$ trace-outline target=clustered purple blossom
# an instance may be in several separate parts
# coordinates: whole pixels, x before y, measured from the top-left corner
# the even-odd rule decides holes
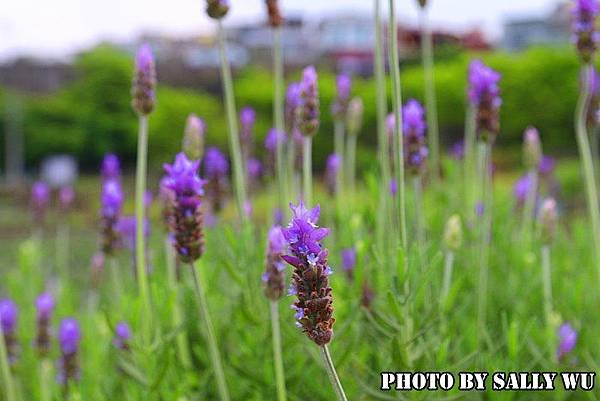
[[[203,223],[201,207],[201,201],[204,194],[203,187],[205,182],[199,178],[197,171],[199,166],[199,161],[190,161],[183,153],[179,153],[172,165],[165,164],[164,168],[167,174],[167,180],[165,185],[173,191],[173,217],[171,221],[171,231],[173,235],[173,244],[181,261],[185,263],[192,263],[202,256],[204,242],[202,229]]]
[[[50,350],[50,339],[51,341],[50,327],[52,316],[55,306],[55,300],[51,293],[45,292],[38,296],[35,303],[37,314],[36,312],[37,332],[35,343],[38,352],[42,357],[48,354]]]
[[[342,165],[342,160],[339,154],[334,153],[329,155],[326,162],[326,166],[325,177],[326,187],[330,195],[334,195],[338,190],[337,185],[337,177],[339,172]]]
[[[271,128],[268,132],[265,138],[264,142],[264,146],[267,151],[268,168],[272,171],[276,170],[275,169],[276,157],[278,144],[281,144],[282,147],[286,145],[287,139],[285,132],[277,130],[276,128]]]
[[[61,352],[61,356],[58,363],[58,372],[57,379],[60,384],[67,386],[70,381],[77,381],[80,377],[80,369],[78,357],[81,339],[81,333],[79,324],[75,318],[66,318],[61,321],[59,328],[58,337]]]
[[[130,346],[129,342],[130,342],[132,335],[131,330],[129,326],[126,322],[122,321],[116,325],[115,330],[115,334],[113,340],[113,344],[117,349],[122,350],[129,350]]]
[[[316,134],[320,124],[319,97],[318,88],[317,73],[314,66],[308,66],[303,71],[302,80],[300,81],[301,103],[298,112],[298,127],[303,136],[310,137]]]
[[[207,5],[206,10],[209,17],[213,18],[218,20],[223,18],[228,12],[230,8],[229,0],[206,0]]]
[[[519,178],[516,182],[513,187],[513,195],[516,201],[517,207],[523,207],[531,191],[532,181],[529,174],[525,174]]]
[[[262,276],[263,288],[267,298],[274,301],[280,299],[283,295],[285,288],[285,266],[282,259],[282,255],[286,248],[286,241],[283,235],[281,226],[273,225],[269,231],[266,252],[265,271]]]
[[[10,299],[8,298],[0,300],[0,322],[1,334],[3,334],[3,340],[6,347],[8,359],[10,364],[15,363],[18,355],[19,346],[16,337],[16,330],[18,319],[18,310],[16,304]]]
[[[574,7],[572,13],[573,19],[572,24],[572,28],[577,49],[581,60],[585,63],[589,63],[592,59],[597,47],[598,37],[598,33],[596,30],[596,22],[598,14],[600,11],[600,6],[597,0],[574,0]]]
[[[290,287],[290,294],[296,295],[297,299],[291,307],[296,310],[297,325],[313,341],[320,346],[330,343],[333,333],[332,327],[335,321],[333,317],[333,304],[332,290],[329,284],[329,276],[333,272],[327,261],[328,250],[322,246],[321,242],[329,233],[329,229],[317,227],[320,211],[319,205],[309,211],[301,201],[298,206],[290,205],[293,215],[289,225],[283,230],[283,234],[289,246],[289,254],[283,255],[283,259],[294,268],[292,276],[292,283]]]
[[[118,246],[120,238],[117,227],[121,214],[124,198],[120,182],[115,179],[110,179],[103,182],[101,197],[101,234],[102,250],[106,255],[111,255]]]
[[[299,82],[293,82],[288,85],[286,93],[285,111],[286,128],[289,134],[297,128],[298,116],[298,110],[302,103],[301,96],[301,88]]]
[[[354,274],[354,270],[356,266],[357,260],[357,253],[355,247],[348,248],[342,249],[341,253],[342,265],[344,272],[349,280],[352,281]]]
[[[588,85],[589,85],[590,101],[589,106],[587,110],[587,114],[586,118],[588,126],[593,127],[597,127],[600,123],[600,75],[596,69],[594,65],[591,66],[592,69]],[[582,79],[584,83],[585,76],[585,70]]]
[[[228,183],[229,163],[225,155],[216,147],[211,147],[207,149],[203,162],[203,166],[204,176],[207,181],[206,189],[207,197],[214,211],[220,211],[224,206],[226,197],[228,190]]]
[[[120,180],[121,174],[121,170],[119,158],[115,154],[107,153],[104,157],[101,166],[101,174],[103,181],[112,180],[110,179]]]
[[[499,112],[502,101],[500,95],[500,90],[498,84],[501,78],[500,74],[489,67],[479,60],[475,60],[470,63],[468,76],[469,86],[469,97],[471,104],[475,109],[476,115],[476,130],[480,139],[484,141],[492,141],[499,132],[500,127],[499,123]]]
[[[39,224],[43,224],[44,218],[49,204],[50,194],[50,190],[47,184],[41,181],[38,181],[33,184],[31,191],[31,206],[33,214],[34,220],[36,222]]]
[[[461,140],[452,144],[449,150],[450,156],[456,160],[461,160],[464,158],[465,152],[464,142],[465,141]]]
[[[185,154],[192,160],[197,160],[202,158],[204,149],[204,139],[206,131],[206,124],[203,119],[192,113],[187,117],[182,146],[182,148]]]
[[[557,359],[560,361],[567,355],[572,352],[575,347],[577,343],[577,339],[578,335],[572,326],[568,323],[563,323],[565,324],[561,325],[558,331],[559,340],[559,344],[557,348]]]
[[[150,47],[148,44],[143,44],[138,48],[135,59],[135,72],[132,87],[132,107],[139,115],[144,116],[150,114],[154,108],[155,104],[155,98],[156,76],[154,56]]]
[[[337,95],[332,106],[332,110],[331,110],[333,118],[339,121],[345,119],[348,109],[348,107],[352,85],[352,81],[349,75],[343,73],[338,75],[336,79],[336,87]]]
[[[428,152],[425,140],[426,123],[425,122],[425,110],[419,102],[411,98],[402,109],[403,122],[404,150],[405,155],[404,159],[407,170],[414,175],[418,175],[423,171]]]

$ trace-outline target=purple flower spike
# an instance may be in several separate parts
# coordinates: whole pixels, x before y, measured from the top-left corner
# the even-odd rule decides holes
[[[184,136],[182,144],[182,148],[185,154],[192,160],[197,160],[202,158],[204,150],[204,139],[206,131],[206,123],[193,113],[188,116],[184,132]]]
[[[251,179],[255,181],[259,179],[260,179],[261,176],[263,172],[263,168],[262,164],[259,159],[252,158],[247,161],[247,168],[248,174]]]
[[[4,335],[13,335],[15,331],[18,317],[18,310],[16,304],[12,300],[8,299],[4,299],[0,301],[0,326]]]
[[[333,317],[333,304],[332,290],[329,284],[329,276],[332,270],[327,261],[328,250],[322,247],[321,241],[329,234],[328,228],[321,228],[317,226],[320,213],[319,205],[309,211],[301,201],[298,206],[290,205],[293,212],[293,216],[287,228],[283,230],[283,235],[289,246],[288,254],[281,256],[285,261],[293,267],[291,292],[296,293],[297,299],[292,306],[296,311],[297,324],[307,336],[319,346],[330,343],[333,333],[332,327],[335,321]]]
[[[341,167],[342,163],[341,157],[338,154],[334,153],[329,155],[327,159],[325,176],[326,186],[330,195],[334,195],[337,190],[337,177]]]
[[[37,321],[37,333],[35,343],[39,355],[44,356],[48,354],[50,350],[50,343],[51,339],[50,330],[50,324],[55,305],[54,297],[49,293],[47,292],[42,294],[36,299]]]
[[[54,298],[51,293],[45,292],[40,295],[36,300],[37,320],[50,320],[55,307],[55,302]]]
[[[102,249],[107,255],[111,255],[116,247],[119,240],[119,235],[117,230],[117,226],[123,205],[124,197],[121,188],[120,182],[114,179],[104,181],[101,196],[101,227]]]
[[[352,248],[346,248],[341,251],[342,262],[342,266],[350,282],[353,278],[353,271],[356,266],[357,258],[357,254],[356,250],[353,246]]]
[[[402,109],[403,121],[405,163],[408,171],[414,175],[420,174],[423,170],[428,153],[425,141],[425,133],[426,129],[425,116],[425,110],[419,102],[411,98]]]
[[[345,118],[348,108],[350,96],[352,85],[352,81],[349,75],[345,74],[341,74],[337,76],[336,83],[337,96],[332,106],[332,114],[334,119],[341,120]]]
[[[574,8],[572,12],[573,18],[572,25],[572,29],[578,52],[581,59],[584,63],[589,63],[593,57],[597,47],[598,37],[598,33],[596,30],[596,22],[598,14],[600,11],[600,5],[597,0],[574,0]]]
[[[556,163],[556,161],[553,157],[549,156],[543,156],[540,161],[540,162],[538,166],[538,170],[541,175],[547,176],[551,175],[554,171]]]
[[[132,88],[132,108],[140,115],[147,115],[151,113],[154,108],[155,102],[155,96],[156,78],[154,57],[151,49],[148,44],[142,44],[138,50],[135,59],[135,73]]]
[[[517,207],[523,207],[531,190],[531,184],[532,186],[531,180],[529,175],[527,174],[518,179],[513,188],[513,194],[517,203]]]
[[[262,277],[264,291],[267,298],[274,300],[280,299],[283,295],[285,288],[285,267],[281,257],[286,248],[286,241],[283,235],[281,227],[277,226],[272,226],[268,233],[268,237],[266,255],[265,271]]]
[[[33,184],[31,191],[31,205],[33,212],[35,221],[39,223],[43,221],[44,216],[49,203],[50,194],[50,190],[46,183],[38,181]]]
[[[291,82],[288,87],[286,93],[285,112],[286,128],[288,133],[294,131],[297,127],[298,123],[298,119],[297,117],[299,108],[302,104],[301,99],[301,89],[300,84],[296,82]]]
[[[559,340],[559,344],[557,350],[557,359],[560,361],[567,355],[572,352],[576,345],[578,336],[577,332],[573,328],[569,323],[564,323],[566,324],[561,325],[558,331]]]
[[[265,138],[264,145],[267,151],[273,154],[276,154],[278,142],[281,142],[282,146],[286,144],[287,138],[284,132],[278,130],[272,127]]]
[[[109,153],[104,156],[101,167],[101,173],[103,180],[120,179],[121,175],[120,161],[116,155],[111,153]]]
[[[301,105],[298,111],[298,119],[300,132],[305,136],[312,136],[317,132],[320,123],[319,98],[317,77],[317,73],[314,66],[308,66],[303,71],[303,76],[300,83],[301,97]]]
[[[469,67],[469,99],[476,112],[476,126],[478,137],[484,141],[493,140],[495,136],[499,131],[499,111],[502,101],[500,97],[500,90],[498,84],[501,78],[500,74],[489,67],[479,60],[474,60]]]
[[[210,147],[207,151],[205,156],[204,163],[204,173],[207,179],[210,180],[219,177],[224,177],[228,175],[229,169],[229,164],[225,156],[218,148],[214,147]]]
[[[201,201],[204,194],[203,187],[205,182],[199,178],[197,173],[199,161],[191,162],[183,153],[179,153],[172,165],[165,164],[164,168],[167,173],[167,187],[173,191],[173,217],[171,221],[171,231],[173,235],[173,244],[182,262],[190,264],[202,256],[204,242],[202,228],[203,223],[201,207]]]
[[[73,203],[75,198],[75,193],[74,189],[70,186],[64,186],[59,189],[59,195],[58,193],[59,202],[61,209],[65,211],[69,210]]]
[[[129,342],[132,336],[131,330],[126,322],[121,321],[116,325],[115,330],[115,335],[113,341],[113,345],[117,348],[121,350],[129,350]]]
[[[80,376],[78,355],[81,339],[81,333],[79,324],[75,318],[66,318],[61,321],[59,328],[58,337],[61,353],[61,357],[58,363],[58,381],[60,384],[67,385],[70,380],[78,380]]]

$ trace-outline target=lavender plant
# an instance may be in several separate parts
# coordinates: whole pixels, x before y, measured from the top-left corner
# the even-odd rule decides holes
[[[317,75],[316,70],[314,66],[308,66],[303,71],[302,79],[300,83],[300,95],[301,103],[297,110],[298,127],[300,132],[303,136],[303,198],[306,203],[310,203],[312,198],[312,136],[316,134],[319,128],[320,122],[319,97]]]
[[[544,308],[546,321],[549,326],[550,318],[553,310],[552,291],[551,256],[551,246],[556,234],[558,216],[557,215],[557,208],[556,201],[552,198],[547,198],[542,204],[539,213],[538,222],[540,230],[540,235],[542,246],[541,250],[542,266],[542,276],[544,300]]]
[[[59,328],[58,338],[61,354],[58,364],[58,372],[57,379],[58,383],[62,385],[64,394],[68,397],[70,383],[79,381],[81,375],[79,357],[80,344],[82,337],[80,327],[78,321],[73,318],[66,318],[61,321]]]
[[[16,306],[11,299],[2,299],[0,302],[0,334],[2,335],[0,339],[0,366],[2,377],[3,389],[3,393],[7,401],[17,401],[17,397],[15,384],[10,367],[15,360],[18,345],[16,342],[15,333],[18,316],[18,311]]]
[[[345,159],[342,157],[345,161],[346,179],[344,180],[348,185],[351,191],[355,192],[356,170],[356,158],[357,138],[362,127],[364,108],[362,98],[356,97],[349,102],[346,114],[346,125],[348,133],[347,144],[346,142],[347,148],[345,154]]]
[[[529,183],[530,183],[526,197],[525,205],[523,209],[523,230],[525,242],[529,245],[531,240],[532,224],[536,200],[538,192],[538,167],[542,157],[542,145],[540,140],[539,133],[535,127],[528,127],[524,133],[523,146],[524,163],[529,172],[527,172]]]

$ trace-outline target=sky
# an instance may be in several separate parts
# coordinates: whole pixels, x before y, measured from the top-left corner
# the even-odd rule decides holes
[[[174,36],[182,36],[202,32],[210,32],[215,25],[204,14],[204,0],[17,0],[0,0],[0,59],[8,59],[23,55],[38,57],[62,58],[103,40],[124,42],[135,39],[140,33],[159,33]],[[480,27],[493,39],[500,37],[502,21],[508,16],[535,15],[550,11],[558,0],[429,0],[432,24],[453,29]],[[355,12],[368,13],[372,11],[372,0],[279,0],[285,14],[303,15],[311,17],[339,12]],[[225,21],[225,25],[264,18],[264,0],[231,0],[232,10]],[[417,19],[416,0],[396,0],[399,21],[415,24]]]

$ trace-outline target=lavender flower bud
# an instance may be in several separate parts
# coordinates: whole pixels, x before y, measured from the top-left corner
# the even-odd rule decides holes
[[[364,107],[362,99],[359,97],[354,97],[350,102],[348,106],[347,116],[346,123],[349,135],[357,135],[362,127],[363,121]]]
[[[50,324],[55,305],[54,297],[51,294],[46,292],[40,295],[36,300],[36,306],[37,314],[36,318],[37,322],[37,334],[35,342],[38,352],[42,357],[48,354],[50,350],[50,342],[51,338],[50,331]]]
[[[341,167],[342,163],[341,157],[337,154],[334,153],[329,155],[327,159],[326,166],[325,178],[326,184],[327,189],[330,195],[334,195],[338,190],[337,185],[337,176]]]
[[[407,170],[414,175],[420,174],[423,170],[428,153],[425,141],[425,133],[426,129],[425,116],[425,111],[419,102],[411,98],[402,109],[403,121],[404,144],[405,162]]]
[[[554,239],[556,234],[558,217],[557,210],[557,206],[556,201],[552,198],[547,198],[542,204],[539,213],[539,222],[541,230],[541,238],[542,242],[546,244],[550,244]]]
[[[16,329],[18,318],[18,310],[16,304],[10,299],[0,300],[0,327],[1,331],[0,334],[3,334],[3,338],[7,351],[8,360],[11,365],[16,362],[18,354],[19,346],[16,337]]]
[[[290,133],[297,127],[298,123],[298,109],[302,103],[301,98],[301,89],[300,84],[296,82],[291,82],[288,87],[286,93],[285,112],[286,128],[288,133]]]
[[[81,338],[80,328],[78,322],[73,318],[66,318],[61,321],[59,328],[58,338],[61,352],[61,357],[58,363],[58,379],[59,384],[68,385],[68,381],[79,380],[80,372],[78,356]]]
[[[120,162],[117,156],[113,154],[109,153],[104,156],[101,167],[101,176],[104,181],[114,179],[118,180],[121,176]]]
[[[319,119],[320,115],[319,106],[319,98],[317,77],[317,73],[314,66],[308,66],[303,71],[303,76],[300,83],[301,97],[301,104],[298,110],[298,127],[303,136],[312,136],[317,132],[320,123]]]
[[[600,7],[597,0],[574,0],[574,8],[572,12],[573,19],[572,24],[572,28],[577,49],[581,60],[585,63],[589,63],[592,59],[597,47],[598,35],[596,28],[596,22]]]
[[[129,342],[132,336],[130,328],[126,322],[121,321],[116,325],[115,330],[115,335],[113,339],[113,344],[117,349],[122,350],[129,350],[130,344],[129,346]]]
[[[332,327],[335,321],[333,317],[332,290],[329,284],[329,275],[333,272],[327,262],[328,250],[322,247],[321,241],[329,234],[328,228],[320,228],[316,225],[320,214],[319,205],[309,211],[302,202],[297,206],[290,205],[293,212],[293,217],[287,228],[283,230],[283,234],[289,246],[289,254],[281,257],[293,267],[291,292],[296,294],[297,300],[291,307],[296,310],[297,326],[313,341],[320,346],[330,343],[333,333]]]
[[[204,194],[203,189],[204,181],[200,179],[197,173],[199,161],[191,162],[182,152],[176,156],[175,162],[171,165],[166,164],[164,168],[167,173],[168,180],[167,185],[174,193],[174,216],[171,229],[174,235],[173,242],[180,260],[185,263],[192,263],[202,255],[204,242],[202,227],[203,223],[201,207],[201,199]]]
[[[460,216],[454,213],[448,220],[445,226],[443,241],[446,248],[451,251],[457,251],[462,245],[463,237],[462,224]]]
[[[228,182],[229,164],[224,154],[217,147],[210,147],[207,150],[204,160],[204,175],[207,180],[207,185],[206,189],[207,193],[207,197],[215,211],[219,211],[224,207],[226,197],[228,190]]]
[[[182,149],[188,158],[194,160],[198,160],[202,158],[204,150],[204,140],[206,129],[206,125],[204,121],[193,113],[188,116],[186,123],[182,145]]]
[[[268,16],[269,25],[274,28],[279,27],[283,24],[283,19],[279,5],[277,0],[266,0]]]
[[[59,195],[58,193],[59,203],[60,207],[63,212],[67,212],[71,207],[74,201],[75,197],[75,192],[71,186],[64,186],[59,189]]]
[[[535,169],[539,164],[541,160],[542,156],[542,147],[540,139],[538,130],[534,127],[528,127],[524,134],[523,150],[525,166],[529,169]]]
[[[559,340],[559,344],[557,348],[557,359],[560,361],[567,355],[572,352],[576,345],[577,341],[578,334],[569,323],[564,323],[566,324],[561,325],[558,331]]]
[[[555,159],[550,156],[542,156],[538,166],[538,172],[543,176],[547,176],[551,175],[554,171],[556,163]]]
[[[132,215],[126,216],[121,216],[118,221],[116,227],[120,240],[121,241],[119,245],[124,246],[131,251],[135,251],[136,241],[136,217]],[[150,223],[148,218],[144,218],[143,225],[143,232],[144,238],[148,238],[150,234]]]
[[[154,108],[155,104],[155,96],[156,78],[154,57],[150,45],[144,44],[138,49],[135,60],[135,74],[132,87],[132,106],[138,115],[144,116],[150,114]]]
[[[119,237],[117,226],[121,212],[124,198],[119,181],[112,179],[104,182],[101,197],[101,231],[102,249],[105,254],[111,255],[118,245]]]
[[[49,203],[50,193],[49,187],[43,181],[38,181],[33,184],[31,191],[31,207],[33,213],[34,221],[39,224],[43,224],[43,222],[46,212]]]
[[[469,67],[469,99],[476,112],[476,130],[479,138],[485,142],[492,141],[499,132],[499,112],[502,101],[500,97],[500,91],[498,84],[502,75],[487,66],[480,60],[474,60]]]
[[[341,251],[342,265],[344,271],[349,281],[353,281],[353,275],[357,260],[357,254],[356,249],[352,247],[353,248],[346,248]]]
[[[281,257],[286,247],[286,241],[283,235],[281,227],[277,226],[272,226],[268,234],[268,238],[266,254],[265,271],[262,277],[263,287],[266,297],[274,301],[280,299],[283,295],[285,287],[285,267]]]
[[[230,6],[228,0],[207,0],[207,5],[206,9],[207,13],[211,18],[216,19],[221,19],[228,13]]]
[[[515,184],[513,188],[513,195],[516,201],[517,207],[521,208],[524,206],[527,199],[531,191],[531,187],[532,183],[529,175],[527,174],[519,178]]]
[[[336,83],[337,96],[332,106],[332,115],[335,120],[343,120],[346,116],[348,109],[352,84],[351,78],[346,74],[341,74],[337,76]]]

